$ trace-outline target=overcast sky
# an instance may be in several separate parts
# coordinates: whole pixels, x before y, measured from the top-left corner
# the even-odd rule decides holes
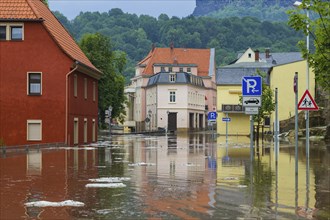
[[[137,15],[146,14],[157,18],[162,13],[166,14],[170,17],[175,16],[180,17],[186,17],[192,13],[196,5],[196,0],[49,0],[49,6],[52,11],[59,11],[63,14],[70,20],[74,18],[82,11],[84,12],[89,11],[93,12],[96,11],[103,12],[107,12],[113,8],[120,8],[124,13],[137,14]]]

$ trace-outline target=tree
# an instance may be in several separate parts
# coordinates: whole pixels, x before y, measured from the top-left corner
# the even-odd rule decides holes
[[[116,118],[120,121],[123,121],[123,115],[125,115],[125,105],[126,99],[124,95],[124,89],[125,79],[122,74],[123,71],[126,64],[126,54],[122,52],[117,51],[113,51],[110,39],[98,33],[94,34],[84,34],[80,42],[80,46],[83,51],[93,64],[96,67],[103,73],[103,77],[100,79],[98,88],[99,100],[99,110],[102,123],[104,122],[105,114],[105,110],[110,106],[112,106],[112,118]]]
[[[308,60],[310,67],[314,68],[316,82],[327,91],[330,91],[330,1],[312,0],[303,0],[301,5],[295,10],[288,11],[289,16],[289,25],[297,31],[302,31],[305,35],[309,34],[312,38],[314,42],[315,50],[316,51],[312,52],[307,50],[305,41],[299,41],[298,44],[302,52],[304,58]],[[302,10],[308,10],[313,17],[313,19],[307,16],[307,13],[301,13]],[[316,17],[314,20],[314,15]]]

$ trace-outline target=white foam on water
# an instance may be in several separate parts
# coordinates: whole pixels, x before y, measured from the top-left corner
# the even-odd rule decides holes
[[[76,201],[70,200],[64,200],[66,201],[58,202],[41,201],[31,202],[26,203],[24,204],[28,207],[61,207],[65,206],[80,207],[85,205],[84,203]]]
[[[94,182],[100,182],[115,183],[121,183],[123,181],[128,181],[132,178],[126,177],[101,177],[103,178],[89,179],[89,181]]]
[[[93,183],[89,184],[86,184],[86,187],[89,188],[121,188],[126,187],[126,185],[122,183]]]

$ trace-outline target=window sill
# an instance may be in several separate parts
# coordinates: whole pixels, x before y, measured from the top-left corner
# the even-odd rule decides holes
[[[41,96],[43,94],[28,94],[28,96]]]

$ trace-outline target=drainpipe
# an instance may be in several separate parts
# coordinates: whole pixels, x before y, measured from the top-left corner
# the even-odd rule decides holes
[[[68,95],[68,79],[71,74],[78,69],[78,63],[77,61],[73,64],[75,65],[74,69],[73,69],[69,72],[66,74],[66,110],[65,117],[66,115],[65,120],[65,143],[67,146],[68,142],[68,113],[69,98]]]

